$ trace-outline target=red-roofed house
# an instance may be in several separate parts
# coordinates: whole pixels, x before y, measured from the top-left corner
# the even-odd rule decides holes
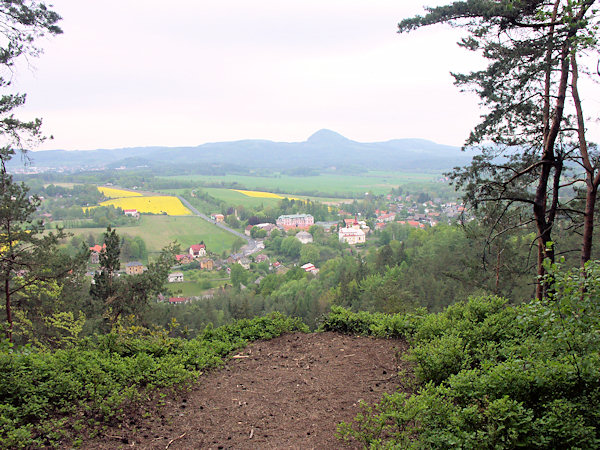
[[[189,298],[185,297],[169,297],[168,302],[171,304],[182,304],[187,303],[190,301]]]
[[[179,255],[175,255],[175,257],[178,263],[183,264],[188,264],[192,262],[193,261],[193,257],[191,255],[187,254],[177,254]]]
[[[106,249],[106,243],[101,246],[97,244],[92,247],[89,248],[90,252],[90,262],[93,264],[98,264],[99,262],[99,255],[102,250]]]
[[[206,248],[205,244],[195,244],[190,247],[189,252],[189,253],[193,258],[197,258],[201,257],[206,256]]]
[[[131,216],[134,217],[139,218],[140,215],[137,209],[124,209],[123,211],[125,215]]]
[[[395,220],[396,214],[392,213],[383,213],[377,217],[377,222],[390,222]]]

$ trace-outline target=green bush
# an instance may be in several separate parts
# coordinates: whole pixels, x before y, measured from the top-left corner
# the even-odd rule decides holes
[[[346,439],[355,439],[373,448],[538,448],[543,449],[566,448],[600,448],[600,442],[600,337],[600,262],[587,264],[586,270],[576,269],[563,271],[556,267],[548,267],[549,274],[546,281],[552,284],[548,298],[513,307],[498,297],[479,297],[453,305],[441,313],[412,321],[410,360],[414,362],[419,387],[413,395],[397,394],[385,396],[379,404],[369,407],[351,423],[340,425],[340,435]],[[360,321],[350,312],[334,311],[337,330],[358,328],[365,331],[383,329],[389,318],[379,315],[360,315]]]
[[[39,352],[30,348],[14,349],[6,345],[0,353],[0,448],[37,447],[51,445],[65,433],[60,416],[80,411],[92,421],[106,421],[117,417],[125,407],[140,401],[143,393],[159,387],[166,387],[183,384],[197,377],[200,371],[221,364],[223,357],[252,340],[268,339],[290,331],[307,331],[307,327],[299,320],[275,313],[266,317],[244,320],[219,328],[208,327],[200,337],[189,341],[168,337],[167,332],[152,332],[136,327],[122,328],[103,336],[97,336],[80,341],[73,348],[51,352]]]

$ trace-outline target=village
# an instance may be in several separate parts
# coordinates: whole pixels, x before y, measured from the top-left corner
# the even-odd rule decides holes
[[[314,234],[318,234],[319,246],[333,245],[332,236],[339,245],[359,251],[366,246],[369,236],[377,236],[393,223],[417,229],[433,228],[440,223],[451,223],[464,213],[464,207],[456,202],[442,203],[440,199],[430,199],[417,204],[418,196],[388,194],[385,198],[385,209],[376,209],[370,218],[363,212],[352,213],[340,208],[335,213],[340,219],[336,221],[316,221],[311,214],[286,214],[278,216],[274,223],[268,222],[246,225],[243,229],[248,243],[225,257],[210,251],[203,241],[188,247],[185,252],[176,255],[172,270],[168,277],[169,292],[173,295],[162,295],[156,300],[175,305],[210,298],[219,290],[223,291],[232,287],[231,280],[232,267],[238,266],[254,275],[245,278],[257,287],[268,273],[284,274],[290,269],[298,267],[307,273],[317,277],[323,261],[316,257],[309,260],[300,253],[310,253],[308,249],[317,247]],[[198,272],[206,280],[203,291],[186,295],[177,295],[177,287],[198,279]],[[126,261],[121,273],[128,275],[139,275],[147,269],[141,261]],[[91,269],[88,275],[93,276],[93,268],[99,263],[99,255],[103,248],[99,244],[89,247]],[[212,213],[209,218],[214,224],[226,223],[227,216],[220,213]],[[135,209],[123,210],[124,215],[140,219],[140,212]],[[281,241],[287,237],[294,239],[294,246],[288,239],[288,245],[292,250],[281,249]],[[248,289],[247,285],[241,283],[239,289]],[[302,246],[308,246],[306,252],[302,252]]]

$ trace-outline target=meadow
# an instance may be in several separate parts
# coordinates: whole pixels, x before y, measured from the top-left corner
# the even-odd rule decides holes
[[[360,197],[367,192],[371,192],[375,194],[386,194],[393,188],[403,185],[418,185],[431,183],[440,178],[441,174],[403,172],[373,172],[360,175],[345,175],[325,174],[302,177],[283,175],[278,175],[270,177],[262,176],[229,175],[221,176],[185,175],[160,178],[198,182],[199,184],[206,183],[237,183],[247,189],[262,191],[284,195],[301,195],[313,197],[344,197],[353,196]]]
[[[229,251],[234,240],[235,236],[220,229],[198,217],[193,216],[181,217],[158,215],[142,215],[137,226],[117,227],[117,233],[122,236],[141,237],[145,242],[149,253],[156,253],[173,241],[179,242],[184,252],[191,244],[196,244],[203,240],[210,252],[221,254],[224,251]],[[98,237],[98,242],[103,230],[96,228],[75,228],[67,230],[75,235],[81,235],[85,237],[91,234]]]

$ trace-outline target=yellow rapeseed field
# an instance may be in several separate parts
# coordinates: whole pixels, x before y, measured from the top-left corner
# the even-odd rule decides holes
[[[242,194],[250,197],[267,198],[273,198],[282,199],[285,198],[277,194],[267,192],[257,191],[241,190],[233,189],[233,191],[238,192]]]
[[[178,198],[170,196],[137,196],[133,197],[112,199],[101,203],[100,206],[105,206],[112,205],[124,209],[135,209],[142,213],[146,213],[174,215],[191,215],[191,213],[181,202]]]
[[[296,200],[300,200],[299,198],[286,196],[286,197],[274,193],[259,191],[241,190],[231,189],[234,191],[250,197],[263,198],[270,198],[281,199],[286,198]]]
[[[98,189],[105,197],[113,199],[114,198],[137,197],[141,197],[142,194],[135,192],[128,191],[119,189],[109,188],[111,187],[97,186]]]

